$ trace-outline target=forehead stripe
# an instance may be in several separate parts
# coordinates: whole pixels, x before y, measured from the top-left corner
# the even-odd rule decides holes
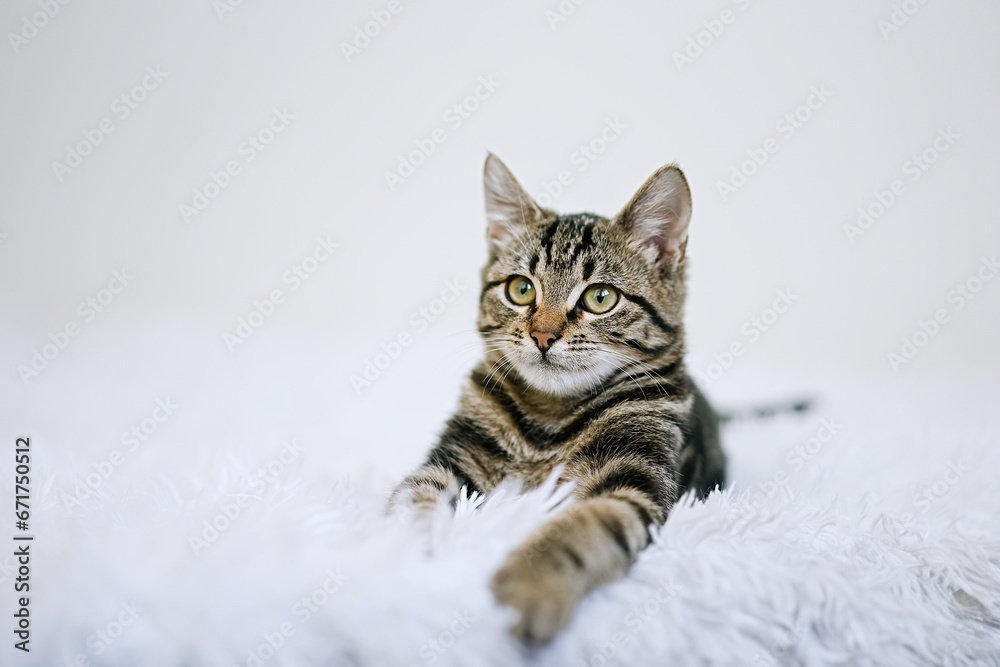
[[[557,217],[547,228],[544,235],[541,240],[541,246],[545,253],[547,263],[551,263],[552,259],[551,257],[552,241],[560,221]]]
[[[568,265],[573,266],[583,252],[589,249],[592,244],[592,236],[593,226],[592,224],[586,225],[579,244],[574,249]],[[585,275],[585,281],[587,278]]]

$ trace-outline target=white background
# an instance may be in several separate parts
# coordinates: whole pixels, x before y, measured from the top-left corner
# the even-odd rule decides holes
[[[479,354],[474,331],[479,269],[485,258],[480,168],[488,150],[497,153],[536,196],[564,169],[573,179],[551,206],[613,215],[656,167],[676,160],[687,173],[694,197],[687,320],[691,367],[704,369],[734,341],[748,342],[740,327],[771,304],[778,289],[791,289],[798,301],[708,389],[720,406],[737,407],[802,395],[862,397],[873,411],[891,403],[928,405],[939,418],[968,413],[987,420],[997,398],[1000,280],[991,281],[959,312],[946,295],[1000,248],[997,214],[1000,7],[991,2],[926,3],[887,36],[878,26],[894,13],[893,3],[711,2],[693,3],[586,2],[552,27],[556,3],[402,2],[402,10],[349,63],[340,47],[388,3],[246,2],[220,17],[211,2],[70,2],[16,50],[10,40],[39,9],[37,2],[7,0],[0,9],[0,293],[0,434],[32,436],[41,478],[65,488],[122,445],[119,439],[167,396],[181,407],[124,463],[136,479],[165,467],[204,470],[208,460],[228,451],[267,461],[288,437],[304,445],[310,474],[331,479],[351,471],[384,484],[418,462],[455,403],[462,378]],[[940,307],[951,319],[911,362],[894,371],[886,357]],[[275,287],[288,298],[247,341],[230,352],[223,338]],[[186,223],[178,209],[233,158],[244,168],[205,210]],[[864,235],[850,243],[843,229],[897,177],[907,189]],[[299,290],[291,291],[281,276],[310,252],[321,234],[341,246]],[[771,136],[781,148],[725,202],[717,184]],[[384,176],[438,126],[448,139],[392,192]],[[403,331],[414,340],[371,385],[355,392],[351,378]],[[106,117],[116,128],[61,182],[52,167]],[[274,108],[285,108],[296,117],[250,164],[237,147],[267,124]],[[941,127],[960,137],[916,183],[903,173],[903,163],[932,144]],[[90,323],[76,311],[123,267],[135,280]],[[82,328],[39,374],[24,380],[20,371],[72,319]],[[438,296],[450,278],[466,288],[435,322],[419,333],[409,319]],[[833,96],[787,139],[775,125],[822,86]],[[149,65],[168,74],[122,121],[111,105],[141,82]],[[458,128],[443,114],[475,91],[480,76],[501,84]],[[572,155],[599,135],[608,118],[627,126],[583,172]],[[681,68],[675,59],[700,35],[708,47]],[[717,37],[706,32],[724,9],[734,18]]]

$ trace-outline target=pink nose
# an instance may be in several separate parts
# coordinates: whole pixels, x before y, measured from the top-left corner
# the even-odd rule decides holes
[[[543,352],[547,351],[555,340],[561,338],[553,332],[545,331],[537,331],[535,332],[531,332],[531,337],[534,338],[539,349]]]

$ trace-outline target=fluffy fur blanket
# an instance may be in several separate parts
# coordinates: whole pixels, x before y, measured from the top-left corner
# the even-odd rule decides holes
[[[231,455],[215,460],[212,479],[164,465],[152,479],[118,480],[83,499],[59,476],[40,479],[33,566],[33,636],[30,655],[12,650],[9,632],[3,664],[252,667],[286,665],[573,665],[1000,665],[1000,497],[995,488],[998,433],[967,428],[963,437],[927,426],[881,428],[819,409],[806,414],[733,424],[724,431],[735,483],[703,502],[681,501],[626,579],[595,592],[581,604],[571,627],[551,645],[528,651],[506,635],[511,612],[497,607],[486,584],[506,552],[566,503],[566,491],[550,484],[522,496],[512,486],[486,499],[464,499],[454,516],[444,512],[425,525],[411,517],[382,515],[385,484],[322,483],[300,465],[296,443],[288,442],[264,462]],[[11,557],[0,558],[2,588],[10,590],[15,573]]]

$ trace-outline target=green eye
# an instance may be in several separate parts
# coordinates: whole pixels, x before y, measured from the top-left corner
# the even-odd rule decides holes
[[[520,275],[509,278],[507,285],[507,296],[514,304],[522,306],[528,305],[534,302],[536,294],[535,287],[529,279]]]
[[[581,302],[584,308],[588,311],[597,314],[605,313],[612,309],[618,301],[619,295],[617,291],[612,287],[608,285],[599,284],[590,286],[585,290],[581,298]]]

